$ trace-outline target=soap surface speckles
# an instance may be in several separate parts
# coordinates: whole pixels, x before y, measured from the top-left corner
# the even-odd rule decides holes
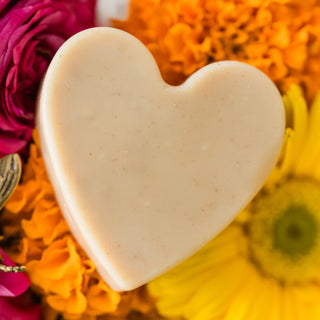
[[[172,87],[163,82],[156,64],[151,55],[139,41],[124,32],[110,28],[96,28],[79,33],[65,43],[54,58],[45,77],[40,96],[37,122],[42,149],[48,172],[64,214],[76,238],[96,265],[102,277],[115,290],[129,290],[141,285],[164,272],[192,254],[223,229],[252,198],[263,184],[275,164],[281,147],[284,129],[284,113],[281,97],[274,85],[263,73],[245,64],[230,61],[212,64],[198,71],[179,87]]]

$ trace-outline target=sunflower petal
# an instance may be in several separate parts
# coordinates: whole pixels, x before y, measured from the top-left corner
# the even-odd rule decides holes
[[[303,96],[302,89],[296,85],[292,85],[287,93],[283,98],[287,116],[287,127],[291,128],[295,132],[291,136],[291,140],[292,148],[291,153],[290,160],[294,160],[289,163],[287,170],[294,172],[296,167],[296,163],[299,162],[305,142],[308,130],[308,110],[306,102]]]
[[[313,175],[315,170],[320,173],[320,166],[319,162],[320,158],[320,132],[319,128],[320,118],[320,94],[314,101],[311,107],[310,111],[308,127],[308,131],[302,151],[300,161],[296,163],[295,173],[302,175]],[[320,178],[320,175],[317,174],[317,178]]]

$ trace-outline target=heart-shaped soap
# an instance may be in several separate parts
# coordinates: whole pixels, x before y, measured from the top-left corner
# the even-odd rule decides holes
[[[275,86],[263,73],[248,65],[236,62],[220,62],[204,67],[193,75],[181,86],[173,87],[163,81],[153,57],[139,41],[125,32],[110,28],[94,28],[77,34],[63,45],[54,58],[46,74],[40,94],[38,114],[38,126],[44,159],[61,208],[76,238],[96,265],[102,277],[115,291],[129,290],[141,285],[164,272],[192,254],[223,229],[252,198],[263,184],[275,164],[281,147],[284,129],[284,112],[281,97]]]

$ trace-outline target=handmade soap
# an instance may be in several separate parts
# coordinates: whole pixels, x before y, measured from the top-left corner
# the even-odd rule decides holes
[[[123,31],[102,27],[84,31],[74,36],[63,45],[54,58],[44,79],[39,99],[37,124],[45,163],[59,203],[74,235],[93,261],[104,280],[116,291],[130,290],[145,283],[169,269],[192,254],[222,230],[253,197],[261,187],[275,164],[282,144],[284,129],[284,112],[281,97],[275,86],[263,73],[248,65],[232,61],[215,63],[203,68],[190,77],[183,85],[175,87],[165,83],[151,54],[138,40]]]

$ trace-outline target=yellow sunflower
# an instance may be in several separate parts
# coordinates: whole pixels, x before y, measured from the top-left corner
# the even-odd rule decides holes
[[[169,272],[150,283],[148,287],[151,293],[158,298],[157,305],[159,312],[165,316],[197,320],[320,320],[320,93],[308,110],[301,88],[293,86],[284,97],[287,119],[287,126],[283,149],[276,167],[263,188],[255,198],[230,226],[192,257]]]

